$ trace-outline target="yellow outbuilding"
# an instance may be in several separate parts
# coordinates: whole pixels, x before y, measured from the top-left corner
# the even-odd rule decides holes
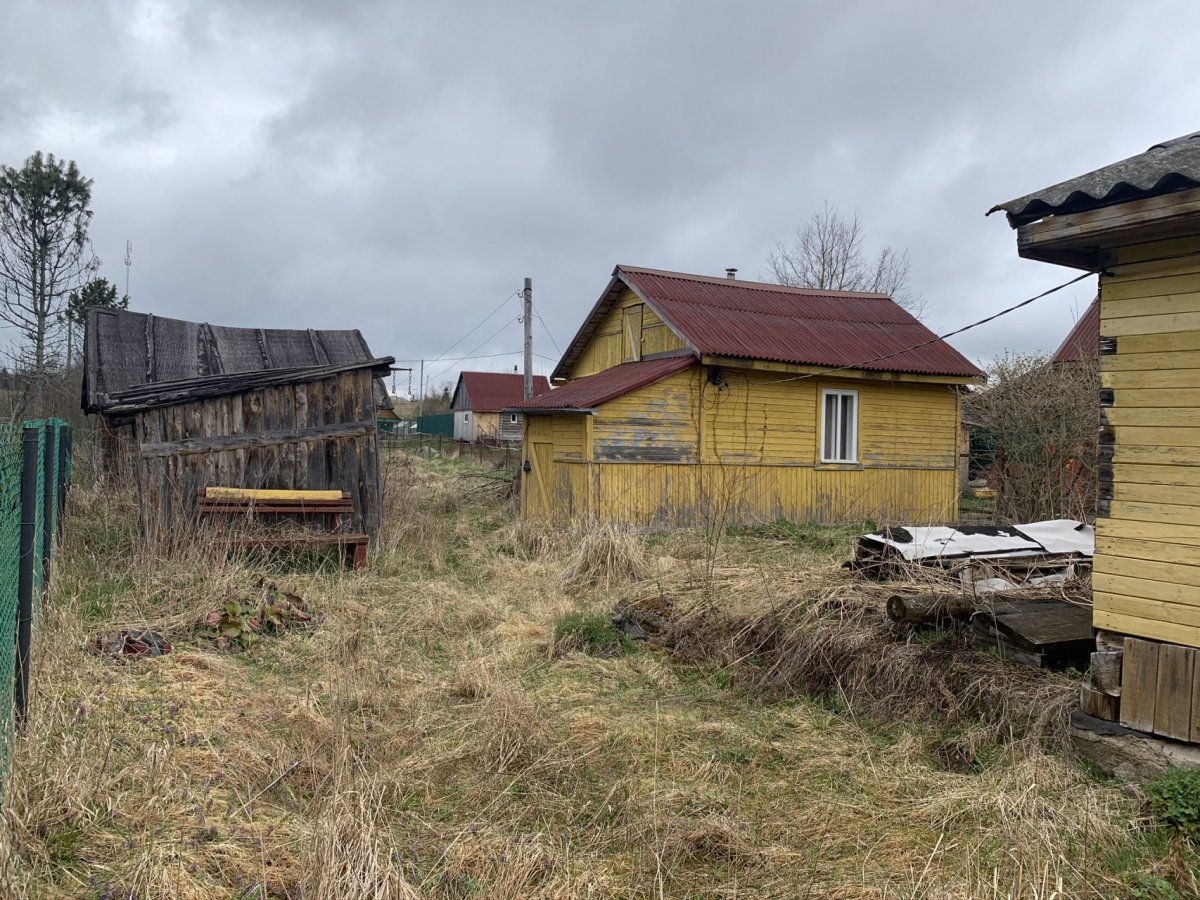
[[[1084,691],[1085,708],[1109,717],[1118,706],[1122,724],[1176,739],[1200,742],[1200,605],[1200,132],[1155,145],[1142,154],[999,205],[1015,229],[1020,256],[1099,273],[1099,352],[1102,389],[1098,404],[1100,483],[1093,582],[1094,622],[1104,651],[1122,657],[1120,683],[1095,677]]]
[[[965,385],[982,382],[983,373],[886,295],[814,290],[619,265],[551,377],[560,387],[511,409],[525,415],[523,506],[527,518],[586,518],[642,525],[764,522],[782,518],[803,522],[903,521],[922,524],[952,522],[957,516],[957,464],[961,398]]]

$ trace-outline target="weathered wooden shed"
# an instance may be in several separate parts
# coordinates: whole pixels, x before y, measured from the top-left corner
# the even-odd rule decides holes
[[[301,490],[342,490],[348,492],[355,511],[347,529],[374,536],[381,522],[376,416],[381,379],[394,360],[372,357],[358,331],[327,332],[220,328],[122,311],[89,310],[85,352],[84,410],[101,415],[129,446],[139,489],[141,527],[147,540],[158,541],[181,534],[196,521],[197,497],[209,486]]]
[[[1124,646],[1121,680],[1084,688],[1084,701],[1092,712],[1107,712],[1132,728],[1200,743],[1200,136],[1200,132],[1149,147],[1147,152],[999,205],[1016,231],[1020,256],[1099,273],[1099,353],[1102,387],[1099,398],[1100,494],[1097,511],[1093,622],[1105,647]]]
[[[860,522],[866,520],[940,523],[957,520],[960,403],[964,385],[983,382],[983,373],[885,295],[813,290],[619,265],[553,374],[561,387],[512,409],[525,415],[523,504],[525,516],[536,518],[593,518],[634,524],[791,521]]]

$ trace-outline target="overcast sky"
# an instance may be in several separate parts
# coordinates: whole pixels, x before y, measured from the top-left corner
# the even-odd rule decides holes
[[[1194,2],[728,2],[398,2],[394,0],[295,0],[99,2],[1,0],[5,35],[0,61],[0,162],[17,166],[36,149],[74,159],[94,182],[92,237],[106,276],[123,287],[125,241],[133,241],[133,309],[226,325],[362,329],[374,353],[412,360],[442,354],[532,275],[536,309],[563,348],[619,263],[718,275],[729,265],[756,279],[770,251],[826,200],[862,217],[870,241],[910,251],[913,289],[926,299],[931,328],[949,330],[1074,276],[1071,270],[1017,259],[1014,234],[992,205],[1142,151],[1153,143],[1198,129],[1200,5]],[[1002,350],[1053,350],[1095,291],[1090,280],[951,342],[977,362]],[[429,365],[428,374],[447,381],[462,367],[500,370],[520,361],[517,298],[448,354],[514,354]],[[548,372],[559,354],[541,326],[534,332],[539,372]]]

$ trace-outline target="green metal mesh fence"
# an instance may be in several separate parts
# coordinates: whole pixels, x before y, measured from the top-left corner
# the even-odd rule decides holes
[[[20,554],[21,496],[21,475],[22,463],[21,430],[19,426],[0,426],[0,637],[0,721],[7,721],[13,705],[13,694],[15,650],[15,633],[18,602],[18,581]]]
[[[28,421],[20,425],[0,425],[0,731],[7,735],[12,728],[18,651],[16,636],[20,604],[19,587],[21,564],[22,486],[35,492],[35,515],[33,519],[33,585],[32,608],[36,616],[43,587],[48,578],[60,512],[59,505],[65,495],[64,487],[70,475],[70,460],[62,461],[60,449],[69,439],[69,425],[58,419]],[[23,476],[23,440],[27,429],[34,429],[37,440],[36,476],[26,482]],[[7,768],[6,741],[0,742],[0,766]]]

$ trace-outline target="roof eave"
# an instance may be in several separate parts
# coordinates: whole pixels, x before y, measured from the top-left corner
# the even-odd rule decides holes
[[[1113,263],[1112,249],[1125,244],[1187,236],[1200,235],[1200,187],[1071,213],[1052,215],[1017,227],[1018,254],[1023,257],[1090,271],[1101,271]]]

